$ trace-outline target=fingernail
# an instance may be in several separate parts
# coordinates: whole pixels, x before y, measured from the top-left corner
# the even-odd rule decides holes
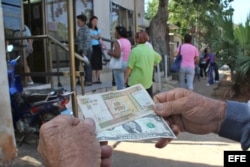
[[[163,109],[163,104],[159,103],[155,105],[155,110],[158,111],[162,111]]]
[[[95,122],[91,119],[87,118],[84,120],[84,124],[85,123],[91,126],[91,127],[95,127]]]

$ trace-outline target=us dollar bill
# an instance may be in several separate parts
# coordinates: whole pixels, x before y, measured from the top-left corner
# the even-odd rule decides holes
[[[100,141],[134,141],[147,139],[164,138],[176,138],[175,134],[172,131],[162,118],[154,114],[150,114],[150,115],[140,118],[130,122],[125,123],[119,126],[114,127],[109,129],[108,130],[97,133],[97,139]]]
[[[85,118],[91,118],[95,121],[96,125],[97,132],[100,132],[109,129],[127,122],[129,122],[147,115],[154,113],[152,109],[154,103],[152,99],[142,85],[139,84],[122,90],[90,95],[80,96],[77,97],[79,109],[83,114]]]

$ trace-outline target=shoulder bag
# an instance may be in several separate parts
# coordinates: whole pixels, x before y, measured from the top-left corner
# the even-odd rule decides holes
[[[176,57],[170,68],[170,72],[175,73],[179,72],[181,64],[182,59],[181,50],[182,44],[179,49],[178,55]]]
[[[109,60],[108,67],[111,69],[122,69],[122,53],[121,51],[120,56],[119,58],[111,57],[110,62]],[[117,40],[117,41],[119,45],[121,50],[121,44],[119,40]]]

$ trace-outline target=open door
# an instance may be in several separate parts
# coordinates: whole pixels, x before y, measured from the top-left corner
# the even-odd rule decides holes
[[[23,0],[23,8],[24,24],[29,27],[30,30],[32,35],[41,35],[45,34],[45,29],[44,22],[45,14],[43,8],[43,4],[42,0]],[[45,54],[44,41],[41,39],[35,39],[37,40],[33,40],[33,53],[31,53],[28,57],[28,63],[32,72],[42,72],[46,71],[46,61]],[[46,77],[37,76],[33,76],[32,78],[35,83],[46,83]]]

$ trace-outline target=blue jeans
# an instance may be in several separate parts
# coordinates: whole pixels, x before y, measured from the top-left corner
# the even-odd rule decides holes
[[[91,83],[92,81],[92,69],[91,64],[87,64],[84,66],[85,74],[85,82]],[[86,56],[87,57],[89,61],[91,61],[92,49],[90,49],[92,48],[88,49]]]
[[[210,64],[208,71],[208,84],[212,85],[214,83],[213,74],[215,66],[214,64]]]
[[[179,77],[180,87],[182,88],[186,88],[190,90],[193,90],[193,82],[195,73],[195,69],[193,68],[185,67],[181,67],[179,73]],[[186,79],[186,84],[185,82]]]
[[[122,69],[117,69],[113,70],[114,77],[116,84],[117,90],[120,90],[125,88],[124,79],[125,81],[125,71],[127,66],[127,62],[123,62]]]

